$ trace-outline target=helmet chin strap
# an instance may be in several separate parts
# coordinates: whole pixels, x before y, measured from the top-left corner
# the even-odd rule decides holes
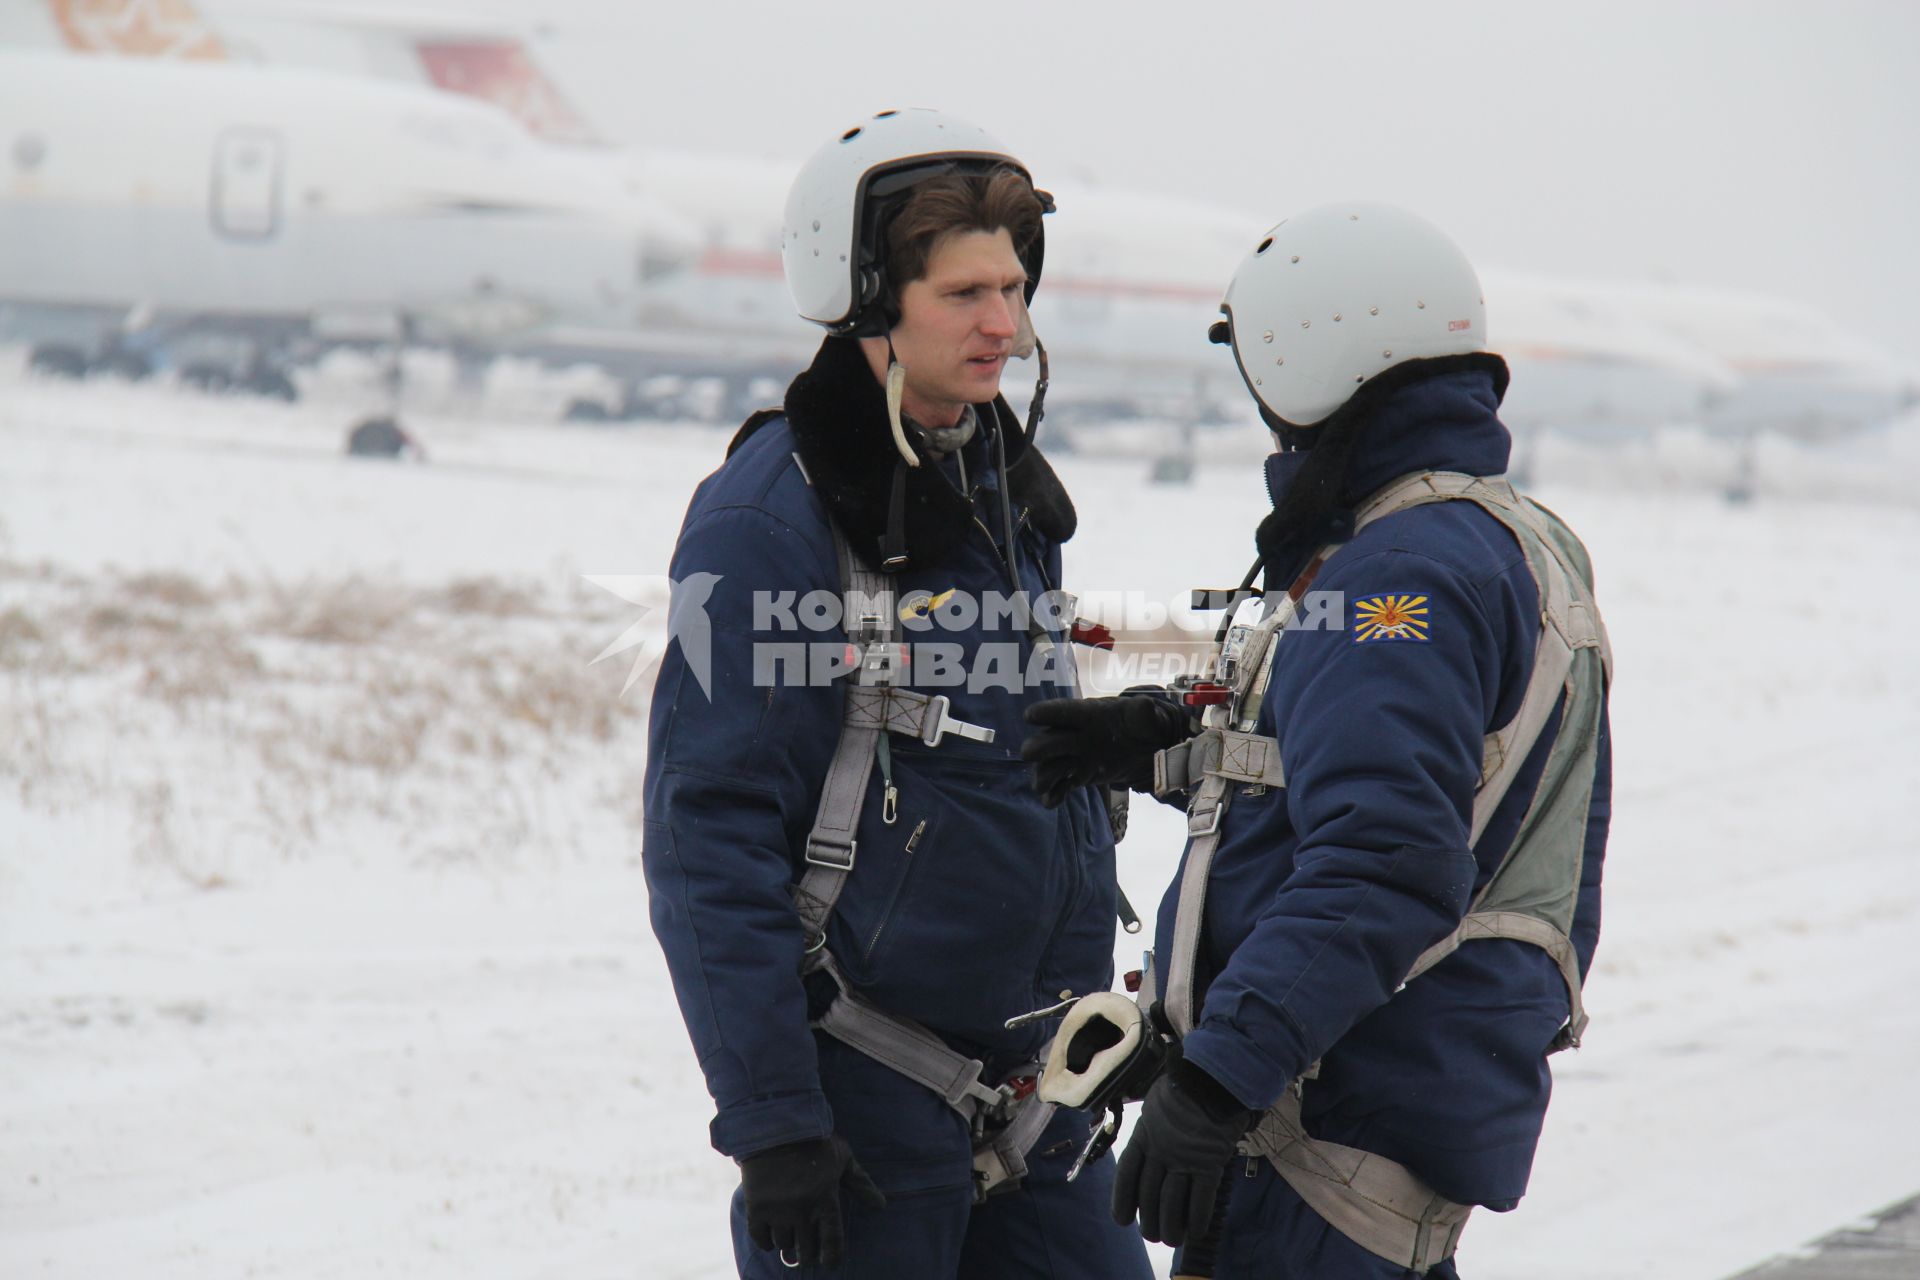
[[[881,572],[897,572],[908,564],[910,558],[904,535],[907,468],[921,466],[921,461],[907,439],[901,414],[906,372],[895,356],[890,331],[887,336],[888,364],[885,392],[888,417],[893,440],[902,460],[894,466],[890,485],[886,528],[880,540]]]
[[[922,460],[909,443],[901,413],[907,371],[896,356],[890,330],[887,335],[888,365],[885,389],[889,426],[902,462],[894,467],[886,529],[880,543],[883,572],[893,572],[905,566],[909,560],[904,533],[906,468],[922,466]],[[1012,354],[1024,359],[1037,353],[1040,369],[1026,424],[1026,437],[1030,443],[1044,414],[1044,400],[1049,382],[1048,356],[1034,329],[1023,299]],[[1020,586],[1004,435],[998,428],[990,434],[999,478],[998,488],[1002,521],[1002,541],[1000,549],[1011,583],[1016,591]]]
[[[908,441],[901,416],[906,372],[903,365],[898,362],[889,332],[887,336],[888,354],[888,368],[885,389],[888,418],[894,443],[907,467],[920,467],[921,460]]]

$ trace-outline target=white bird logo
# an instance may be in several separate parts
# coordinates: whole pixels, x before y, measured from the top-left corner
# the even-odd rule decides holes
[[[590,661],[589,666],[631,649],[638,649],[620,695],[624,697],[639,679],[659,661],[672,641],[679,641],[683,657],[703,692],[711,699],[711,624],[705,607],[722,575],[698,572],[677,581],[662,575],[583,575],[587,581],[642,609],[641,617]],[[663,594],[667,600],[665,632],[655,618]]]

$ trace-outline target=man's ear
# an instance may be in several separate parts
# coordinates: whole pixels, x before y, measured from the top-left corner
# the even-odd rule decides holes
[[[1018,311],[1017,330],[1013,341],[1012,356],[1023,360],[1032,356],[1037,344],[1037,337],[1023,293],[1015,302]]]
[[[882,385],[886,383],[889,367],[889,341],[886,336],[864,337],[858,339],[863,353],[874,374],[876,381]]]

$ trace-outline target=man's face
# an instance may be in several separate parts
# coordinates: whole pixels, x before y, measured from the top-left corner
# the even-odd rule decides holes
[[[908,373],[902,401],[909,415],[928,426],[948,426],[957,420],[964,405],[990,401],[998,394],[1001,375],[1019,329],[1026,273],[1005,228],[990,232],[970,231],[949,234],[934,245],[923,277],[907,285],[900,295],[900,321],[891,335],[896,356]]]

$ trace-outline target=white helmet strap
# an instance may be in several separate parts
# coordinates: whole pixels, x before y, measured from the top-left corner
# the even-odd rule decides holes
[[[907,438],[902,418],[902,407],[907,370],[896,358],[890,332],[887,336],[888,367],[885,385],[886,408],[893,441],[906,466],[916,468],[921,465],[921,460]]]

